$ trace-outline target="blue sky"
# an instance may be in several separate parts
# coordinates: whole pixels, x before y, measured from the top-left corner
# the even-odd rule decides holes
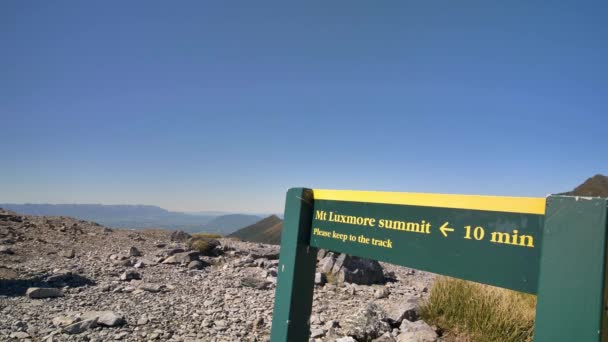
[[[48,2],[3,1],[0,5],[0,120],[3,127],[0,136],[0,202],[101,203],[130,203],[153,204],[174,210],[214,210],[256,212],[282,212],[285,190],[295,186],[323,188],[528,196],[540,196],[570,189],[596,173],[607,173],[608,89],[608,2],[455,1],[313,1],[296,4],[285,2],[156,2],[152,1]]]

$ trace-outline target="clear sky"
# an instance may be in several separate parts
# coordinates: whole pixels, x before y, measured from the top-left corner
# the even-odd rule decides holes
[[[0,202],[152,204],[179,211],[215,210],[253,212],[282,212],[285,190],[296,185],[317,188],[533,196],[568,190],[596,173],[608,174],[608,1],[525,1],[309,1],[303,2],[207,1],[1,1],[0,11]]]

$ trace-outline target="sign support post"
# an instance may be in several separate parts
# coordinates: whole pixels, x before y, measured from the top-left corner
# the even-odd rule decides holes
[[[299,188],[292,188],[287,193],[284,222],[282,233],[277,285],[275,296],[271,334],[271,342],[278,342],[288,341],[292,342],[307,341],[310,333],[309,320],[312,308],[317,249],[309,245],[311,230],[313,210],[313,193],[311,189]]]
[[[543,244],[541,252],[536,320],[534,341],[539,342],[552,341],[556,342],[577,341],[608,341],[606,310],[606,247],[608,235],[607,216],[607,199],[595,198],[551,196],[547,198]]]

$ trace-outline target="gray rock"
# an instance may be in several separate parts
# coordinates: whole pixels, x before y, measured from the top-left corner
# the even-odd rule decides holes
[[[191,238],[191,235],[185,232],[181,231],[175,231],[171,233],[170,237],[171,241],[180,242],[185,242]]]
[[[328,252],[327,250],[323,249],[319,249],[317,253],[317,262],[322,260],[326,255]]]
[[[201,254],[198,252],[193,251],[189,252],[177,253],[169,257],[162,262],[164,264],[187,264],[196,259]]]
[[[319,263],[319,271],[322,273],[331,273],[332,270],[335,262],[335,257],[333,253],[329,252]]]
[[[336,275],[339,283],[345,282],[357,284],[368,285],[380,283],[383,283],[385,279],[382,267],[377,261],[342,254],[336,259],[331,272]]]
[[[145,283],[141,283],[138,288],[144,291],[150,292],[153,293],[157,293],[161,291],[163,287],[163,285],[159,284]]]
[[[129,251],[129,255],[132,257],[137,257],[142,255],[142,253],[135,247],[130,247]]]
[[[98,325],[106,326],[111,327],[123,325],[126,322],[123,316],[112,311],[90,311],[82,314],[81,318],[84,320],[96,319]]]
[[[198,260],[194,260],[190,262],[189,261],[187,268],[190,269],[200,270],[209,265],[210,264],[203,263],[202,261]]]
[[[59,316],[52,319],[52,325],[58,328],[62,328],[70,325],[75,323],[76,322],[80,321],[80,319],[75,317],[63,316]]]
[[[396,341],[392,334],[387,332],[378,338],[372,340],[372,342],[394,342]]]
[[[25,339],[30,337],[30,335],[29,334],[25,332],[20,332],[14,332],[10,334],[11,339],[12,338],[21,339]]]
[[[374,294],[374,297],[377,299],[381,299],[388,298],[390,291],[388,287],[383,287],[381,288],[376,290]]]
[[[311,333],[310,338],[316,338],[321,337],[325,335],[325,331],[322,329],[311,329]]]
[[[120,276],[120,280],[125,281],[136,280],[141,279],[141,278],[140,274],[135,271],[131,270],[130,270],[123,272]]]
[[[414,321],[418,318],[419,312],[419,306],[418,304],[419,298],[412,297],[404,301],[395,301],[391,303],[385,307],[385,311],[387,315],[387,319],[393,324],[399,324],[405,319],[409,321]]]
[[[74,258],[75,256],[75,250],[73,249],[64,249],[59,252],[59,256],[61,256],[67,258]]]
[[[390,327],[386,321],[386,314],[376,303],[369,303],[345,320],[343,327],[345,334],[354,337],[358,340],[362,340],[367,341],[379,337],[383,334],[390,331]]]
[[[326,282],[326,277],[324,273],[317,272],[315,275],[315,284],[320,285],[324,285]]]
[[[335,340],[335,342],[357,342],[353,337],[347,336],[346,337],[342,337]]]
[[[98,319],[94,318],[93,319],[83,320],[84,321],[79,321],[63,328],[63,331],[69,334],[80,334],[88,330],[96,327],[97,325],[97,320]]]
[[[436,331],[426,323],[421,320],[414,322],[404,320],[400,327],[401,332],[397,337],[397,342],[436,342],[438,338]]]
[[[32,288],[28,288],[26,292],[27,297],[34,299],[50,298],[63,297],[63,293],[60,289],[56,288],[38,288],[34,287]]]
[[[14,251],[8,246],[0,246],[0,254],[5,254],[10,255],[14,254]]]
[[[241,279],[241,285],[245,287],[248,287],[260,290],[266,289],[270,286],[269,282],[263,279],[256,278],[252,277],[245,277]]]
[[[167,256],[171,256],[176,254],[185,252],[186,251],[182,248],[173,248],[168,250],[163,253]]]

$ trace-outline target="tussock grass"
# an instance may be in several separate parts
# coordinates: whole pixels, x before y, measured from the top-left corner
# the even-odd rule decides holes
[[[338,282],[337,276],[330,272],[326,272],[328,273],[324,273],[326,278],[326,282],[330,284],[337,284]]]
[[[219,234],[207,233],[197,233],[192,235],[188,242],[188,247],[205,255],[210,255],[215,247],[219,244],[216,239],[223,237]]]
[[[196,233],[192,235],[192,239],[196,240],[197,239],[216,239],[224,237],[220,234],[212,233]]]
[[[445,277],[439,277],[434,284],[429,297],[421,306],[421,316],[427,323],[435,325],[445,330],[448,335],[466,335],[467,339],[473,342],[497,341],[504,342],[531,342],[533,337],[536,301],[536,296],[467,281]]]
[[[199,252],[204,255],[209,255],[213,249],[215,245],[210,244],[208,240],[200,239],[196,240],[192,240],[190,248],[194,250]]]

